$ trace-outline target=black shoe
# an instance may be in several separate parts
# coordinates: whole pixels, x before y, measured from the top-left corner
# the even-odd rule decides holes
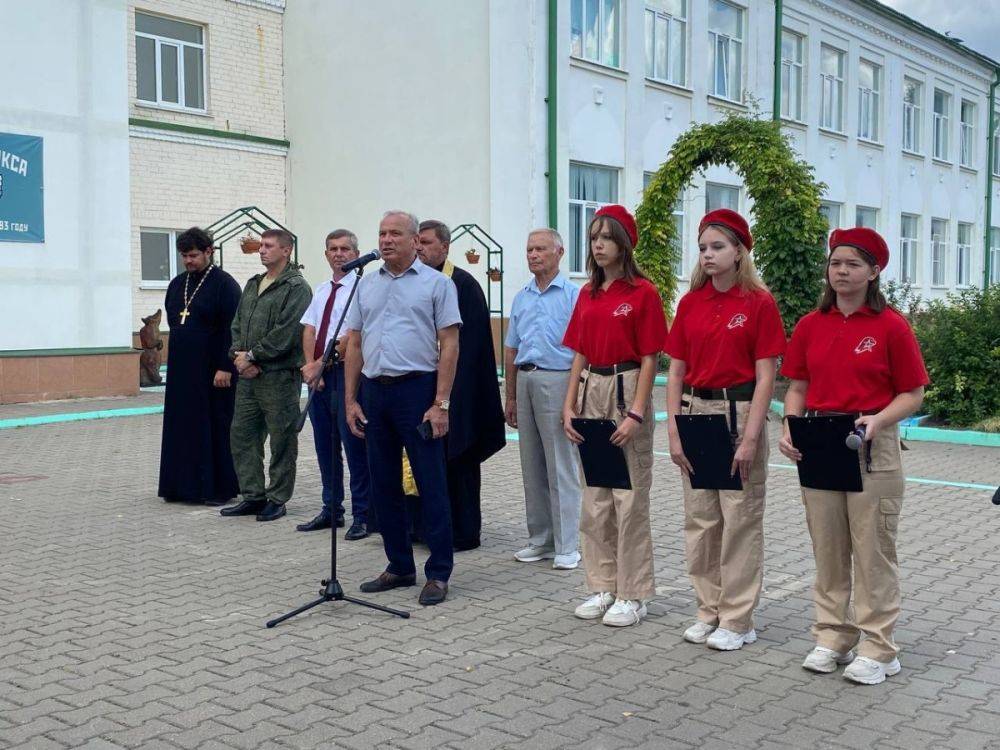
[[[322,512],[309,522],[303,523],[296,526],[297,531],[307,532],[330,528],[331,524],[330,517],[326,513]]]
[[[411,586],[415,584],[415,574],[401,576],[385,571],[376,579],[360,584],[360,590],[365,593],[372,593],[386,591],[396,588]]]
[[[254,501],[244,500],[237,505],[230,507],[226,507],[220,510],[220,515],[228,517],[235,516],[257,515],[266,505],[266,501]]]
[[[176,503],[183,502],[183,500],[179,498],[171,496],[164,496],[162,498],[164,502],[169,503]]]
[[[335,522],[336,528],[343,528],[346,526],[345,517],[343,514],[336,516]]]
[[[272,521],[280,518],[286,515],[286,510],[284,504],[277,504],[269,500],[261,511],[256,516],[256,521],[261,522]]]
[[[355,520],[345,535],[345,540],[353,541],[365,538],[369,535],[366,524],[365,522]]]
[[[428,580],[420,593],[418,601],[420,605],[429,606],[438,604],[444,601],[446,597],[448,589],[448,585],[445,581],[432,580]]]

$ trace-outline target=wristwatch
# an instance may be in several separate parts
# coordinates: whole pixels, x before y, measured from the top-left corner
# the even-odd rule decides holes
[[[255,363],[255,358],[253,353],[251,349],[246,352],[246,360],[252,364]]]
[[[438,407],[443,411],[448,412],[450,407],[450,400],[446,399],[434,401],[434,405]]]

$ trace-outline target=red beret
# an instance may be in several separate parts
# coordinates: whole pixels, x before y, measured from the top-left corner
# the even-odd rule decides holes
[[[837,229],[832,232],[829,239],[829,247],[831,252],[838,246],[849,246],[865,252],[872,257],[881,270],[886,269],[890,255],[888,246],[883,237],[875,231],[869,228],[859,227],[860,228]]]
[[[700,223],[698,232],[699,236],[709,225],[720,225],[729,229],[733,232],[748,251],[752,250],[753,244],[753,238],[748,223],[745,218],[735,211],[723,208],[712,211],[706,214]]]
[[[633,249],[638,245],[638,235],[636,222],[633,216],[625,207],[615,204],[610,204],[602,207],[596,211],[595,218],[606,216],[614,219],[619,222],[632,242]]]

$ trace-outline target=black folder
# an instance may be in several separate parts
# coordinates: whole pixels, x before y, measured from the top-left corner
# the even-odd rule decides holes
[[[680,437],[683,450],[694,471],[689,477],[693,489],[723,490],[743,490],[742,482],[738,469],[735,475],[731,473],[734,451],[727,417],[720,414],[706,415],[677,415],[675,419]]]
[[[832,415],[828,416],[804,417],[788,416],[788,422],[792,443],[803,456],[797,465],[800,486],[811,489],[848,492],[861,492],[863,488],[858,452],[847,447],[844,441],[854,428],[855,418],[851,415]]]
[[[632,486],[623,449],[611,443],[610,438],[617,428],[615,422],[609,419],[573,418],[572,427],[584,438],[584,442],[578,445],[582,465],[587,486],[591,487],[632,490]]]

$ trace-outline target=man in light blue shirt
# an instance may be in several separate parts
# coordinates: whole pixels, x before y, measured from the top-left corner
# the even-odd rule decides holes
[[[572,569],[579,565],[579,523],[581,496],[577,451],[565,435],[562,425],[562,409],[574,353],[561,343],[579,294],[579,288],[558,270],[564,251],[563,242],[557,231],[548,228],[531,231],[527,244],[527,262],[533,278],[515,297],[512,304],[505,344],[506,397],[505,416],[508,424],[519,430],[519,446],[524,486],[529,545],[515,554],[515,559],[525,563],[554,558],[553,568]]]

